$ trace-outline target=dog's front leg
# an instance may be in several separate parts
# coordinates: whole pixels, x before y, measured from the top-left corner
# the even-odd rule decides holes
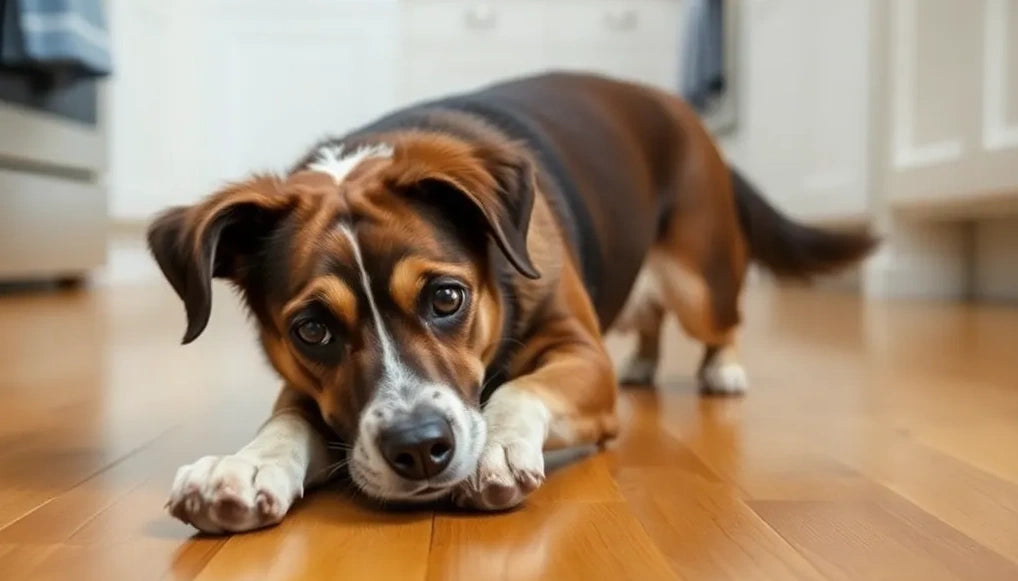
[[[167,505],[168,511],[175,517],[207,533],[242,532],[273,525],[281,521],[295,500],[303,495],[304,488],[324,480],[329,456],[325,441],[319,430],[306,418],[304,409],[299,406],[299,395],[285,388],[274,406],[273,414],[250,443],[232,455],[203,457],[192,464],[181,467],[176,474]]]
[[[543,451],[598,443],[615,436],[617,429],[615,406],[617,386],[611,362],[596,338],[579,340],[564,340],[559,347],[541,351],[539,366],[532,372],[507,382],[493,393],[483,411],[487,426],[487,441],[475,474],[453,496],[458,505],[485,510],[500,510],[515,506],[544,481],[544,462]]]

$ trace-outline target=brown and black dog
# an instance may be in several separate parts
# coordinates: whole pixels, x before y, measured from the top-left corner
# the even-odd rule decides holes
[[[222,277],[237,285],[258,322],[265,353],[285,382],[273,414],[252,442],[234,455],[205,457],[178,470],[168,505],[173,515],[207,532],[243,531],[279,522],[305,488],[325,481],[334,469],[332,449],[343,448],[353,483],[367,495],[392,501],[421,502],[450,497],[462,505],[491,510],[514,506],[543,482],[543,450],[603,442],[616,434],[617,379],[601,338],[608,328],[637,331],[640,347],[622,375],[625,382],[650,383],[657,368],[659,329],[666,312],[674,313],[687,333],[706,346],[698,377],[707,393],[740,393],[748,382],[735,354],[740,294],[748,264],[753,258],[779,275],[802,277],[832,270],[861,258],[874,245],[870,236],[828,233],[791,222],[773,209],[724,161],[694,112],[678,98],[653,89],[592,76],[561,73],[523,79],[402,110],[346,136],[321,143],[287,175],[259,175],[217,193],[194,206],[170,209],[149,228],[150,249],[187,309],[186,344],[206,327],[211,307],[211,278]]]

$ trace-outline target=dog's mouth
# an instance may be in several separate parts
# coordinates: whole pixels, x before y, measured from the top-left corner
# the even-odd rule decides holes
[[[362,480],[354,480],[356,488],[368,497],[386,503],[414,505],[420,505],[440,501],[450,496],[466,479],[465,478],[447,483],[439,484],[426,483],[421,486],[399,490],[380,490]]]
[[[428,485],[409,494],[404,501],[414,504],[419,504],[439,501],[449,496],[457,485],[452,485],[436,486]]]
[[[451,487],[447,486],[426,486],[412,493],[411,492],[411,496],[417,497],[428,496],[434,495],[434,494],[447,492]]]

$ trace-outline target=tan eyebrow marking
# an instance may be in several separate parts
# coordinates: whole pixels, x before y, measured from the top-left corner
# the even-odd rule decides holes
[[[300,309],[316,298],[322,301],[336,317],[348,327],[353,328],[357,322],[357,297],[344,280],[334,275],[325,275],[317,278],[307,285],[299,295],[287,303],[283,309],[284,321],[289,319]]]
[[[429,277],[444,275],[454,277],[468,283],[472,283],[470,270],[465,267],[451,263],[435,261],[419,256],[411,256],[402,259],[394,266],[390,279],[389,290],[393,299],[402,310],[409,313],[415,311],[418,297]]]
[[[331,223],[337,210],[337,204],[333,202],[327,196],[319,196],[314,206],[302,209],[301,227],[295,234],[292,246],[292,270],[296,273],[303,273],[308,271],[313,257],[321,247],[317,242],[323,238],[323,234],[331,227]]]

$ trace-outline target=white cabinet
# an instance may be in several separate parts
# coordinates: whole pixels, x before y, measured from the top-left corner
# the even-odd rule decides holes
[[[399,76],[400,100],[406,103],[468,90],[504,77],[542,69],[545,61],[545,48],[543,44],[543,2],[539,0],[518,0],[496,3],[449,0],[409,0],[401,3],[401,34],[397,41],[402,45],[400,67],[394,73]]]
[[[113,170],[115,211],[117,219],[146,219],[165,206],[191,202],[223,183],[254,170],[282,170],[318,138],[347,131],[404,104],[471,89],[510,77],[561,68],[594,71],[653,84],[674,91],[678,88],[679,52],[683,7],[681,0],[176,0],[118,0],[114,5],[123,22],[112,30],[120,53],[113,90],[116,106]]]
[[[400,101],[407,102],[467,90],[510,77],[557,69],[590,71],[652,84],[674,91],[678,86],[680,32],[682,28],[682,6],[680,0],[512,0],[499,2],[464,0],[404,0],[401,4],[401,34]]]
[[[398,3],[376,0],[177,0],[117,0],[113,16],[122,15],[112,28],[117,54],[112,90],[114,98],[112,168],[114,219],[146,220],[165,207],[193,202],[227,182],[256,171],[284,170],[317,139],[351,129],[396,106]]]
[[[869,5],[859,1],[774,0],[745,4],[740,38],[741,58],[737,100],[741,108],[737,135],[724,141],[735,162],[747,172],[776,204],[797,217],[814,220],[859,220],[870,210],[867,189],[868,163],[868,104]]]
[[[726,142],[729,150],[780,206],[801,218],[864,222],[877,209],[952,204],[1010,192],[1018,195],[1018,0],[983,0],[965,3],[955,0],[759,0],[745,4],[741,39],[743,43],[740,97],[742,109],[740,134]]]
[[[556,68],[575,69],[602,73],[613,77],[647,83],[675,92],[678,87],[680,40],[684,28],[682,3],[676,0],[561,0],[545,3],[545,39],[547,66]]]
[[[889,77],[890,147],[885,188],[891,206],[932,205],[1018,192],[1018,0],[987,0],[965,3],[952,0],[897,0],[890,11],[887,51],[893,70]]]
[[[801,219],[870,224],[884,237],[881,250],[867,265],[863,285],[872,295],[959,297],[980,286],[971,263],[972,236],[963,223],[1018,201],[1018,0],[893,0],[755,0],[743,4],[739,82],[740,122],[737,134],[723,141],[731,158],[751,176],[780,207]]]
[[[318,0],[220,0],[217,13],[216,50],[210,52],[206,66],[215,69],[217,93],[207,95],[215,113],[210,121],[217,127],[209,136],[218,141],[220,170],[237,177],[257,168],[283,170],[319,139],[348,131],[392,109],[397,103],[395,75],[398,49],[392,38],[399,22],[396,4],[366,0],[331,3]]]
[[[1018,0],[985,0],[961,3],[953,0],[901,0],[891,3],[873,2],[881,37],[874,56],[874,75],[879,84],[873,96],[881,114],[868,120],[875,134],[873,195],[880,205],[874,219],[886,242],[868,268],[865,281],[868,294],[880,296],[931,296],[953,298],[1002,295],[1004,287],[991,273],[1018,259],[1018,249],[1010,244],[1014,237],[981,235],[985,232],[999,232],[969,225],[989,212],[1013,213],[1018,190]]]

